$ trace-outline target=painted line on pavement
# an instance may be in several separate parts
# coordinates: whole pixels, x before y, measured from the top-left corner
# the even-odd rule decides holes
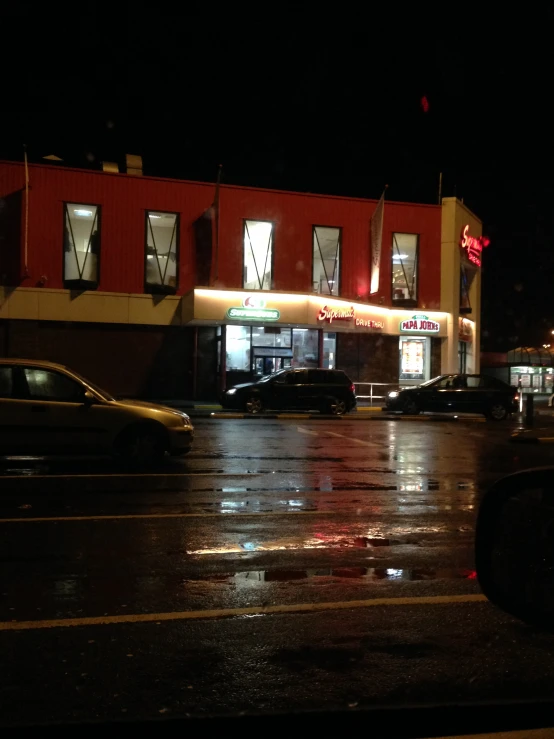
[[[170,621],[212,619],[229,617],[246,616],[353,609],[383,606],[445,605],[465,603],[486,602],[486,597],[482,594],[466,594],[462,595],[427,596],[392,598],[382,598],[347,601],[275,605],[246,608],[232,608],[208,610],[166,612],[159,613],[118,615],[45,620],[0,622],[0,631],[14,631],[85,626],[108,625],[127,623],[142,623]]]
[[[354,442],[363,445],[373,447],[382,448],[384,444],[379,444],[375,442],[367,441],[355,438],[334,432],[330,431],[327,431],[327,434],[337,437],[343,438],[351,442]]]
[[[267,473],[258,472],[232,473],[209,472],[195,473],[151,473],[129,472],[130,473],[70,474],[21,475],[0,475],[0,484],[2,480],[25,480],[46,479],[50,480],[67,479],[82,479],[95,480],[107,478],[131,478],[135,477],[142,478],[162,477],[173,478],[197,476],[218,477],[243,477],[260,476]]]
[[[318,432],[307,429],[300,426],[297,426],[297,431],[304,434],[314,436],[319,436]]]
[[[291,511],[268,511],[235,513],[231,512],[227,513],[222,512],[214,513],[207,512],[197,513],[171,513],[149,514],[117,514],[56,517],[0,518],[0,523],[59,522],[91,521],[138,519],[167,519],[190,518],[236,517],[240,518],[262,516],[281,516],[316,515],[331,516],[336,515],[345,516],[344,512],[330,510],[326,511],[311,510],[305,511],[293,510]]]

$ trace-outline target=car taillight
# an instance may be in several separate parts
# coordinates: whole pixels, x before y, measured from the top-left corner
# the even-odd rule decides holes
[[[355,384],[352,383],[350,387],[351,392],[355,394]]]

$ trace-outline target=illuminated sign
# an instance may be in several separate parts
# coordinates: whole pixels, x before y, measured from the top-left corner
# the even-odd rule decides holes
[[[437,322],[430,319],[425,315],[415,315],[411,318],[400,322],[400,331],[405,332],[415,332],[438,333],[440,330],[440,324]]]
[[[276,309],[265,309],[266,302],[262,297],[250,295],[243,299],[242,307],[232,307],[227,310],[226,314],[227,318],[234,320],[244,319],[248,320],[277,321],[280,317],[280,311]]]
[[[320,309],[318,316],[318,321],[326,321],[331,323],[335,320],[343,320],[350,321],[355,319],[355,310],[353,306],[346,308],[329,307],[326,305]]]
[[[465,225],[462,231],[461,241],[460,244],[461,248],[467,251],[468,259],[477,266],[480,267],[482,262],[482,249],[488,246],[490,242],[488,238],[482,236],[478,238],[470,236],[468,233],[469,229],[469,225]]]
[[[379,321],[371,319],[356,318],[355,323],[356,326],[364,327],[369,328],[383,329],[385,325],[383,321]]]

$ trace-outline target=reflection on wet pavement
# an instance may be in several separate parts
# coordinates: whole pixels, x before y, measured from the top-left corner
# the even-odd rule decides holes
[[[476,571],[465,568],[457,569],[453,568],[433,569],[424,568],[410,569],[350,567],[343,568],[331,568],[297,570],[293,569],[285,570],[255,570],[188,579],[183,581],[184,585],[192,586],[204,583],[218,583],[230,585],[236,588],[244,588],[255,587],[265,583],[288,583],[298,581],[319,585],[344,580],[366,582],[402,581],[457,580],[476,580]]]

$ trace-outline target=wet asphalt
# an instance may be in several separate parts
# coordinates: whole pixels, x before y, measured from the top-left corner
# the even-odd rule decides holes
[[[554,637],[518,622],[482,601],[474,569],[473,540],[476,514],[482,493],[501,476],[530,466],[554,464],[554,446],[510,444],[513,425],[467,420],[452,423],[411,420],[365,422],[350,420],[280,419],[218,420],[198,418],[194,451],[183,460],[169,460],[160,468],[127,469],[105,460],[5,460],[0,466],[0,655],[0,720],[1,724],[358,707],[380,704],[551,697],[554,686]]]

